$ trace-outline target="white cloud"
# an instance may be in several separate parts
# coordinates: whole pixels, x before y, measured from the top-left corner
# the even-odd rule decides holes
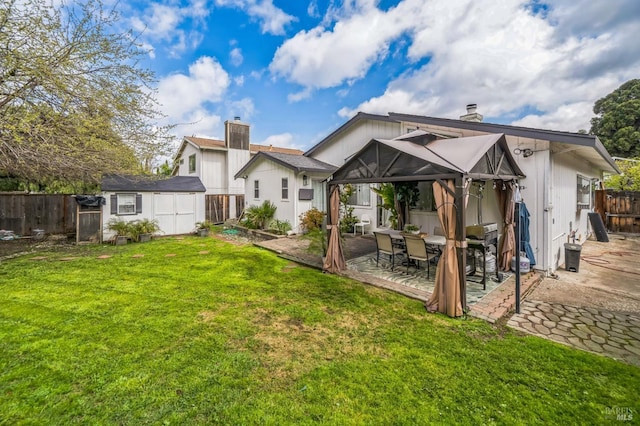
[[[241,49],[236,47],[232,49],[229,56],[230,56],[230,60],[233,65],[237,67],[241,65],[244,59],[242,53]]]
[[[244,85],[245,77],[242,75],[234,77],[234,82],[237,86],[241,87]]]
[[[189,66],[189,74],[172,74],[160,80],[158,88],[158,100],[162,107],[162,112],[167,116],[169,121],[175,123],[187,123],[196,121],[194,117],[200,119],[206,116],[205,108],[208,104],[220,102],[230,83],[229,76],[216,59],[209,57],[202,57]]]
[[[447,0],[404,0],[396,7],[406,19],[411,40],[407,53],[409,60],[427,62],[418,68],[409,67],[405,73],[389,82],[383,94],[370,98],[353,107],[344,107],[338,113],[346,118],[359,111],[383,114],[392,111],[456,118],[465,113],[464,106],[468,103],[478,103],[480,112],[487,118],[512,116],[517,119],[521,111],[534,110],[541,111],[514,122],[520,125],[568,130],[588,129],[593,102],[640,73],[640,43],[635,42],[640,15],[636,14],[633,22],[617,13],[605,13],[601,7],[592,6],[581,0],[585,7],[579,20],[591,20],[590,30],[572,35],[564,34],[563,24],[570,25],[569,7],[559,2],[558,9],[543,13],[531,13],[528,2],[517,0],[502,0],[497,6],[493,0],[480,0],[451,2]],[[304,85],[313,85],[306,77],[314,74],[299,66],[308,59],[302,46],[298,46],[297,57],[291,57],[292,67],[285,76]],[[632,0],[615,0],[627,10],[637,9]],[[393,23],[390,9],[380,20]],[[370,65],[365,61],[359,61],[365,75]],[[345,82],[350,73],[342,72],[340,81]],[[316,64],[313,71],[323,69],[326,63]],[[374,43],[384,46],[383,40],[373,39]],[[593,22],[605,22],[600,27]]]
[[[592,116],[593,102],[579,102],[575,103],[562,105],[542,115],[537,115],[531,114],[510,123],[517,126],[575,132],[582,129],[588,131],[590,127],[590,117]]]
[[[290,133],[284,133],[268,136],[264,141],[257,143],[260,145],[273,145],[273,146],[289,148],[300,149],[297,145],[294,144],[294,136]]]
[[[243,98],[242,100],[236,101],[230,103],[230,110],[233,116],[240,116],[244,121],[248,121],[254,115],[255,111],[255,106],[252,99],[248,98]]]
[[[147,44],[155,42],[164,42],[170,44],[169,51],[171,56],[179,56],[188,46],[196,47],[202,42],[203,37],[197,29],[198,24],[204,24],[203,20],[209,13],[205,0],[194,0],[183,7],[156,3],[152,3],[142,12],[142,16],[135,16],[130,19],[130,24],[135,31],[141,33]],[[189,31],[180,28],[188,21],[189,21]]]
[[[288,101],[294,103],[292,102],[297,102],[306,99],[310,98],[312,94],[312,90],[309,88],[305,88],[300,91],[296,93],[294,93],[288,94]]]
[[[328,30],[320,26],[307,31],[302,31],[286,41],[278,48],[269,67],[271,72],[288,80],[306,87],[319,88],[335,87],[347,80],[363,78],[374,63],[387,55],[390,42],[404,32],[408,27],[406,18],[397,7],[385,13],[376,8],[372,1],[364,1],[356,5],[357,13],[350,7],[348,11],[352,15],[338,21],[332,29]]]
[[[281,35],[285,34],[285,27],[292,22],[297,21],[297,18],[286,13],[281,9],[273,5],[273,0],[216,0],[216,5],[226,7],[234,7],[243,10],[252,18],[258,21],[260,25],[263,34],[267,33],[275,35]]]

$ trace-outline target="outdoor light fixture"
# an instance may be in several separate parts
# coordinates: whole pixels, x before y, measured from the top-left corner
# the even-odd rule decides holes
[[[523,149],[517,148],[515,148],[513,152],[514,152],[515,155],[519,155],[522,154],[524,158],[531,157],[529,156],[533,155],[534,151],[528,148]]]

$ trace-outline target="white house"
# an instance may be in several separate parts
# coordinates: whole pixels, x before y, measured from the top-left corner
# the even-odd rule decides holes
[[[299,215],[314,207],[322,211],[326,209],[326,196],[323,181],[336,167],[313,158],[299,155],[276,152],[261,151],[236,173],[235,178],[246,180],[245,206],[260,205],[267,199],[277,206],[275,219],[289,222],[294,230],[299,229]]]
[[[167,179],[159,179],[155,177],[123,176],[110,175],[103,177],[101,184],[102,195],[106,200],[103,216],[103,239],[107,240],[113,236],[107,229],[108,222],[113,218],[129,222],[141,219],[157,220],[161,231],[161,235],[171,235],[191,233],[195,230],[195,223],[205,221],[204,196],[205,188],[198,177],[175,176]]]
[[[245,180],[234,178],[238,171],[254,156],[259,152],[276,152],[301,155],[302,151],[294,149],[260,145],[250,143],[250,125],[241,121],[238,116],[232,121],[225,121],[225,140],[220,140],[196,137],[184,137],[174,159],[174,168],[172,174],[176,176],[194,176],[200,178],[206,189],[206,195],[222,195],[226,199],[226,203],[229,207],[229,217],[235,218],[241,212],[236,210],[236,205],[243,200],[236,197],[245,194]]]
[[[391,139],[418,129],[432,134],[434,138],[450,138],[505,133],[508,145],[518,165],[527,177],[520,181],[521,193],[531,215],[530,222],[531,243],[536,259],[535,269],[553,273],[564,261],[563,244],[569,241],[583,242],[590,233],[586,213],[594,207],[593,195],[596,182],[602,179],[604,173],[618,173],[617,167],[598,138],[592,135],[527,128],[481,122],[482,116],[475,112],[475,106],[468,106],[468,113],[459,120],[393,113],[385,116],[359,113],[308,151],[304,155],[339,167],[372,139]],[[501,221],[494,192],[490,184],[475,183],[471,191],[467,213],[467,224]],[[431,201],[431,182],[420,182],[420,199],[410,212],[410,222],[420,226],[429,233],[440,224]],[[368,231],[385,226],[386,216],[377,205],[376,196],[370,189],[370,184],[358,185],[353,201],[356,215],[368,214],[375,220]]]

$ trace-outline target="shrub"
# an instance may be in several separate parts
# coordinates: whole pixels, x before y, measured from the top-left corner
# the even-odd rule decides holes
[[[131,229],[131,224],[125,220],[113,218],[108,221],[107,225],[107,229],[115,233],[115,236],[129,236]]]
[[[270,229],[272,229],[278,234],[283,235],[287,233],[287,231],[293,230],[292,229],[292,227],[289,221],[286,220],[282,221],[276,219],[276,220],[272,221],[270,225]]]
[[[265,229],[267,226],[273,219],[277,210],[277,206],[269,201],[270,200],[266,200],[259,206],[250,206],[245,212],[245,223],[252,224],[258,229]]]
[[[326,213],[321,211],[315,207],[303,213],[299,216],[301,229],[305,232],[309,232],[317,229],[321,229],[323,224]]]

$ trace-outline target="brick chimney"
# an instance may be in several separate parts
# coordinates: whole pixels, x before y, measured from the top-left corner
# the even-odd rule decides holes
[[[469,104],[466,106],[467,112],[467,114],[460,116],[460,120],[464,121],[475,122],[482,122],[483,118],[484,117],[480,114],[476,112],[477,108],[477,104]]]

